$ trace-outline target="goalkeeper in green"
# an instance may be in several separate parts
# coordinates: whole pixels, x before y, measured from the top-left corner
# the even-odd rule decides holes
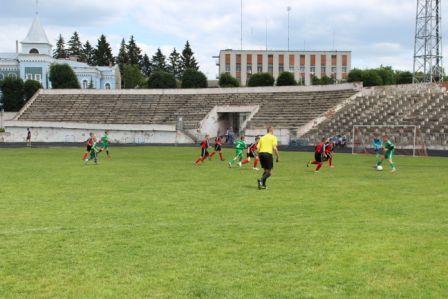
[[[389,163],[391,168],[391,172],[395,172],[396,170],[396,165],[393,161],[393,159],[395,152],[395,146],[393,142],[391,141],[387,135],[384,135],[383,138],[383,146],[385,150],[385,153],[384,158],[383,156],[379,162],[378,160],[377,166],[381,165],[384,160],[388,160]]]
[[[235,142],[234,144],[236,153],[235,158],[228,163],[230,169],[234,163],[238,161],[238,164],[241,168],[242,164],[242,161],[244,157],[244,151],[247,147],[246,143],[245,142],[245,136],[243,135],[241,135],[240,139],[236,141]]]

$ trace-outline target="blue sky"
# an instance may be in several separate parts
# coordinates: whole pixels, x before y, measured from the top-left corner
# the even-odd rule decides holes
[[[326,50],[333,48],[333,41],[336,49],[353,51],[352,65],[361,68],[388,65],[401,69],[412,69],[414,23],[416,0],[243,0],[244,49],[265,49],[265,24],[268,23],[268,48],[273,49],[283,49],[287,47],[287,16],[286,7],[291,5],[291,49]],[[79,0],[71,1],[49,0],[39,0],[40,17],[50,40],[54,43],[60,32],[68,39],[75,30],[79,32],[83,41],[88,40],[95,42],[97,37],[104,32],[116,53],[122,37],[128,39],[132,33],[142,48],[151,56],[159,46],[168,55],[172,48],[182,49],[186,39],[190,41],[202,68],[209,78],[214,78],[218,71],[212,56],[218,54],[220,49],[233,48],[240,49],[240,0]],[[0,0],[0,52],[14,51],[15,41],[24,38],[34,16],[35,0]]]

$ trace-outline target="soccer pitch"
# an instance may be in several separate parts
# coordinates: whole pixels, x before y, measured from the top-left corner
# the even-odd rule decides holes
[[[275,165],[273,176],[268,182],[270,190],[258,191],[255,180],[262,174],[251,170],[251,163],[244,168],[227,169],[225,162],[214,160],[197,167],[192,164],[199,154],[198,148],[152,147],[111,148],[112,160],[106,162],[102,154],[99,165],[82,166],[82,148],[20,149],[0,149],[0,297],[70,297],[87,298],[110,297],[180,298],[203,297],[214,298],[299,297],[444,297],[448,292],[448,159],[397,157],[398,173],[391,174],[385,162],[385,171],[378,172],[373,169],[375,157],[336,154],[334,170],[325,165],[318,175],[305,167],[305,161],[313,157],[312,153],[281,153],[281,162]],[[224,154],[227,161],[234,152],[227,149]]]

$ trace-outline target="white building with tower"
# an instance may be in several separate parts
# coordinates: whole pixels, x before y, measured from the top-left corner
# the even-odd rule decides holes
[[[94,89],[121,89],[121,81],[120,72],[118,66],[91,66],[87,64],[68,59],[54,59],[52,56],[52,46],[40,21],[37,14],[34,19],[27,35],[20,43],[16,41],[16,51],[11,53],[0,53],[0,81],[7,77],[19,77],[25,80],[35,80],[40,82],[45,89],[51,88],[51,83],[49,79],[50,66],[53,64],[67,64],[71,66],[77,77],[82,88],[86,90],[91,82]]]

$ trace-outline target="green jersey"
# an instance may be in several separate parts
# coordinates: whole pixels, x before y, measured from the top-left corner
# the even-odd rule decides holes
[[[384,148],[388,151],[394,150],[395,149],[395,145],[389,140],[387,140],[384,144]]]
[[[246,143],[242,140],[237,140],[235,143],[235,148],[237,152],[241,152],[245,150],[247,148]]]
[[[101,138],[101,142],[103,147],[106,148],[109,146],[109,142],[108,135],[103,135]]]

